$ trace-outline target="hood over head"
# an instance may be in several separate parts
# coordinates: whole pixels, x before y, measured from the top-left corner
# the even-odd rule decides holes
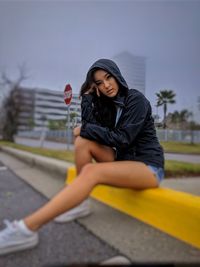
[[[128,88],[128,86],[120,71],[120,70],[115,62],[109,59],[99,59],[92,65],[88,71],[87,76],[91,75],[92,72],[96,69],[102,69],[108,72],[113,75],[121,86],[127,90]]]

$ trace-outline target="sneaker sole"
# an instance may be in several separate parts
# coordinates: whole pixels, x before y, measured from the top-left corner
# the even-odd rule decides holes
[[[91,211],[87,211],[83,212],[77,213],[73,215],[73,214],[69,216],[67,217],[69,218],[64,219],[60,219],[56,218],[55,217],[54,222],[59,223],[63,223],[73,221],[73,220],[88,216],[93,212]]]
[[[35,247],[35,245],[36,247],[39,241],[38,238],[35,238],[33,239],[29,242],[25,243],[26,244],[16,245],[10,246],[6,248],[1,248],[0,251],[0,256],[8,254],[14,252],[22,251],[30,249]]]

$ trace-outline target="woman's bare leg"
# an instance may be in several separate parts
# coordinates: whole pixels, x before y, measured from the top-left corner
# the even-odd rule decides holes
[[[32,230],[37,230],[43,225],[47,223],[60,214],[61,214],[77,205],[87,198],[94,187],[99,184],[104,184],[119,187],[138,189],[156,188],[158,186],[158,182],[154,175],[151,171],[144,163],[131,161],[119,161],[117,162],[108,162],[104,163],[88,164],[83,167],[80,173],[76,179],[70,185],[66,187],[44,206],[29,216],[25,218],[25,224]]]
[[[77,171],[77,174],[79,174],[82,168],[89,163],[91,163],[93,159],[94,159],[99,162],[107,162],[114,161],[115,155],[115,153],[113,149],[107,146],[102,145],[94,141],[91,141],[82,137],[78,136],[75,140],[74,144],[75,150],[75,163]],[[62,212],[58,209],[62,206],[59,205],[54,205],[54,209],[56,216],[53,217],[55,217],[60,214],[61,214],[70,209],[66,207],[66,201],[67,200],[63,199],[64,206],[67,208],[63,211],[63,208],[61,208]],[[25,220],[27,225],[31,228],[31,224],[28,222],[32,222],[32,219],[29,220],[28,218],[32,218],[31,214],[30,216],[29,215]],[[40,214],[43,214],[43,212],[39,212],[44,208],[43,207],[37,211],[39,211],[37,218],[36,221],[41,219],[40,218]],[[62,194],[63,190],[65,193],[66,189],[65,187],[58,195],[60,195],[60,200],[62,200]],[[77,202],[76,200],[74,206],[72,202],[72,204],[71,208],[72,208],[82,202],[83,201]],[[44,206],[48,206],[48,204]]]
[[[77,173],[78,174],[79,174],[83,166],[87,164],[92,162],[92,159],[94,159],[98,162],[110,162],[114,161],[115,157],[115,155],[114,150],[110,147],[102,145],[94,141],[91,141],[82,137],[78,136],[75,140],[74,144],[75,150],[75,162]]]

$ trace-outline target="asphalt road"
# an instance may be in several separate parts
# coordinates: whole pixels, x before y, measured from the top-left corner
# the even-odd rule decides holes
[[[174,160],[193,163],[199,163],[200,165],[200,155],[192,155],[186,154],[170,153],[165,153],[165,159],[168,160]]]
[[[90,232],[82,225],[75,221],[65,224],[57,224],[52,222],[43,227],[39,232],[40,236],[40,244],[34,249],[16,253],[9,255],[0,257],[0,267],[37,267],[48,266],[56,264],[98,263],[120,254],[117,250],[113,248],[105,242],[98,238]],[[22,218],[39,207],[47,201],[47,199],[14,174],[11,170],[7,169],[0,164],[0,229],[4,228],[2,220],[6,218],[10,220],[18,219]]]

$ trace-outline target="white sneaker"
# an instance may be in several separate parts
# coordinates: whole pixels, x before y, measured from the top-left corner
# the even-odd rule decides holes
[[[63,223],[67,222],[90,215],[92,211],[91,210],[89,201],[88,199],[84,201],[81,204],[62,214],[58,216],[53,220],[58,223]]]
[[[1,231],[0,232],[0,255],[4,255],[13,252],[15,252],[28,249],[35,247],[38,243],[39,239],[37,233],[32,231],[27,228],[22,220],[18,221],[10,222],[6,220],[4,220],[4,224],[5,223],[7,227]]]

